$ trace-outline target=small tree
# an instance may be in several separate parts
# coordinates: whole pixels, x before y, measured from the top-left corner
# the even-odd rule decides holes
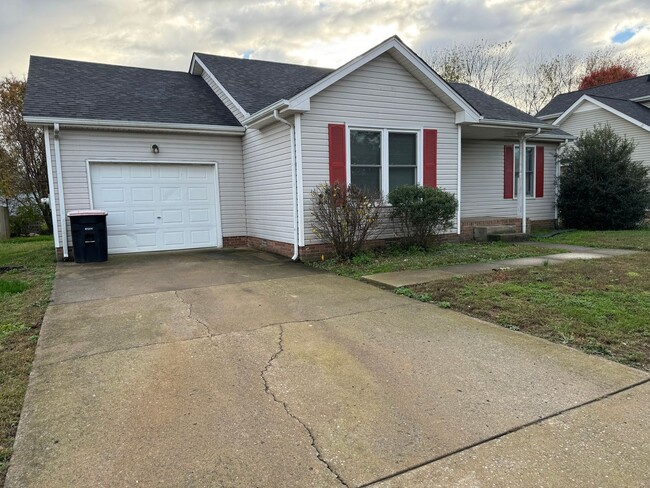
[[[614,65],[603,68],[590,72],[582,78],[579,86],[579,90],[583,90],[599,86],[604,84],[616,82],[636,77],[636,73],[628,68],[620,65]]]
[[[558,205],[559,214],[565,226],[586,229],[628,229],[636,226],[645,218],[645,211],[650,205],[650,178],[648,169],[640,163],[632,160],[632,154],[635,148],[634,142],[618,135],[607,125],[594,127],[592,131],[583,132],[577,140],[560,157],[560,163],[563,167],[559,188]]]
[[[392,206],[391,217],[401,228],[405,243],[409,245],[416,245],[426,248],[430,245],[433,237],[452,226],[458,207],[458,203],[454,195],[437,188],[408,185],[395,188],[389,195],[389,202]]]
[[[321,239],[333,245],[338,257],[342,259],[349,259],[360,252],[368,239],[373,237],[378,225],[381,209],[381,196],[352,185],[346,188],[338,184],[322,184],[311,191],[313,224],[312,229],[315,235]]]

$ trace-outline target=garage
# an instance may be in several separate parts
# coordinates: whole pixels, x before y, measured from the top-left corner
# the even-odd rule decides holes
[[[93,208],[107,211],[108,249],[110,254],[219,247],[221,243],[220,218],[218,208],[217,171],[216,164],[164,163],[89,162],[88,170]]]

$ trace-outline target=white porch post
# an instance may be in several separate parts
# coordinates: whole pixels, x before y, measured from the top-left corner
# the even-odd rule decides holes
[[[522,233],[526,233],[526,170],[526,136],[522,134],[520,138],[519,153],[519,186],[518,190],[519,206],[519,213],[522,219]]]
[[[461,138],[462,132],[461,127],[459,124],[457,127],[457,136],[458,140],[457,147],[457,200],[458,204],[457,213],[457,234],[460,235],[461,233],[461,157],[462,151]]]

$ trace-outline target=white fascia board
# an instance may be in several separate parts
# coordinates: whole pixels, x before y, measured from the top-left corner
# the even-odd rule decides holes
[[[537,118],[541,120],[545,120],[553,118],[556,118],[562,115],[562,112],[558,112],[558,113],[549,114],[541,116],[536,116]]]
[[[193,56],[190,71],[192,74],[194,71],[197,63],[201,68],[203,70],[208,73],[208,75],[213,82],[214,82],[240,113],[241,118],[246,118],[251,116],[237,101],[225,88],[218,80],[216,76],[212,73],[195,53]]]
[[[630,101],[637,102],[643,102],[650,101],[650,95],[646,95],[646,96],[639,97],[630,99]]]
[[[225,135],[240,135],[245,132],[245,128],[240,126],[224,126],[193,124],[162,123],[146,122],[82,119],[41,117],[32,117],[28,116],[22,118],[27,124],[52,126],[55,123],[68,127],[94,128],[117,129],[144,130],[183,131],[198,132]]]
[[[636,119],[625,114],[594,98],[587,95],[584,95],[579,99],[557,119],[553,123],[553,125],[558,126],[569,116],[583,103],[588,102],[593,104],[647,131],[650,131],[650,126],[644,124]]]
[[[557,129],[552,124],[544,123],[524,122],[512,121],[508,121],[493,119],[481,119],[478,124],[474,124],[474,126],[482,127],[493,126],[497,126],[501,128],[526,129],[536,129],[538,128],[550,130]]]
[[[469,104],[429,66],[416,55],[403,43],[396,37],[391,37],[365,53],[353,59],[322,79],[286,101],[289,107],[300,107],[312,97],[379,56],[392,49],[396,50],[401,54],[417,69],[421,72],[458,106],[454,109],[464,113],[464,121],[478,122],[482,116]],[[266,107],[258,112],[258,117],[269,111],[274,110],[276,104]],[[257,114],[253,114],[252,119]]]

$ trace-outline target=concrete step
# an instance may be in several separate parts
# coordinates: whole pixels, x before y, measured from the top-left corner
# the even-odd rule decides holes
[[[489,235],[498,234],[508,234],[517,232],[516,225],[492,225],[490,226],[477,226],[473,228],[474,236],[474,240],[481,242],[486,242]]]
[[[491,242],[497,242],[495,241],[506,242],[520,242],[529,240],[529,235],[525,233],[518,233],[514,233],[492,234],[487,235],[487,240]]]

